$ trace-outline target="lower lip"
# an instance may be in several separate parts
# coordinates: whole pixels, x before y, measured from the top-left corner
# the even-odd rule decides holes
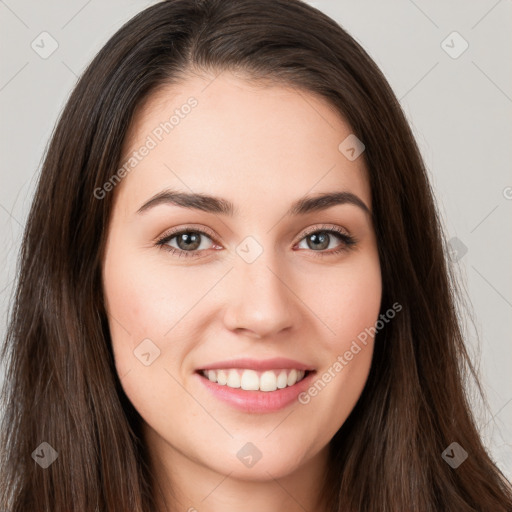
[[[220,385],[211,381],[200,373],[195,373],[207,389],[217,398],[244,412],[253,413],[265,413],[274,412],[283,409],[291,404],[298,399],[298,395],[309,387],[313,376],[316,372],[311,370],[303,379],[292,386],[270,392],[258,391],[249,391],[238,388],[232,388],[226,385]]]

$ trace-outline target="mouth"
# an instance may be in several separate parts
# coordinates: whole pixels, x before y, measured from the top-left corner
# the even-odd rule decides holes
[[[242,412],[257,414],[276,412],[289,406],[298,401],[299,395],[307,389],[311,384],[316,371],[312,369],[300,368],[286,368],[256,369],[243,367],[215,368],[201,368],[195,372],[203,386],[217,399]]]
[[[273,392],[279,389],[284,389],[295,385],[312,372],[310,370],[290,369],[282,369],[259,371],[251,369],[238,368],[222,369],[198,370],[198,373],[211,382],[222,386],[226,386],[233,389],[241,389],[245,391],[250,391]]]

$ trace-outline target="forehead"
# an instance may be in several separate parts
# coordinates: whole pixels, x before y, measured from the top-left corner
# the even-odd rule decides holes
[[[303,90],[281,85],[255,85],[226,72],[206,78],[194,76],[180,83],[159,89],[142,104],[126,137],[121,165],[130,161],[134,164],[118,186],[119,200],[130,210],[137,209],[141,201],[165,188],[204,193],[226,197],[241,208],[242,213],[272,209],[270,205],[287,204],[304,195],[333,190],[346,190],[356,194],[371,208],[367,171],[362,156],[351,162],[339,149],[340,143],[353,132],[350,127],[326,100]],[[134,152],[140,153],[135,163]]]

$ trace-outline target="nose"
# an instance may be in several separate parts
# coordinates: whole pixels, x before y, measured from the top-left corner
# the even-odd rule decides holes
[[[271,251],[265,251],[256,261],[249,263],[240,258],[235,263],[235,267],[230,273],[230,278],[227,285],[228,291],[224,321],[226,328],[256,338],[270,338],[285,330],[290,330],[296,327],[300,317],[299,307],[300,302],[293,290],[293,286],[288,275],[272,256]]]

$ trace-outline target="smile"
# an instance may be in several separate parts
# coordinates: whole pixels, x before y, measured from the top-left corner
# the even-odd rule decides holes
[[[294,369],[283,369],[262,371],[258,371],[250,369],[242,369],[232,368],[230,369],[208,370],[202,370],[201,372],[204,377],[208,378],[210,382],[235,389],[239,388],[246,391],[256,391],[271,392],[293,386],[305,377],[306,371]]]
[[[260,365],[253,364],[253,366],[267,366],[267,368],[258,369],[238,367],[224,368],[220,365],[216,368],[202,369],[196,371],[195,375],[210,394],[215,399],[233,408],[246,413],[258,414],[276,412],[290,406],[297,401],[299,394],[307,390],[311,383],[316,371],[311,369],[282,368],[276,367],[269,370],[267,364]]]

